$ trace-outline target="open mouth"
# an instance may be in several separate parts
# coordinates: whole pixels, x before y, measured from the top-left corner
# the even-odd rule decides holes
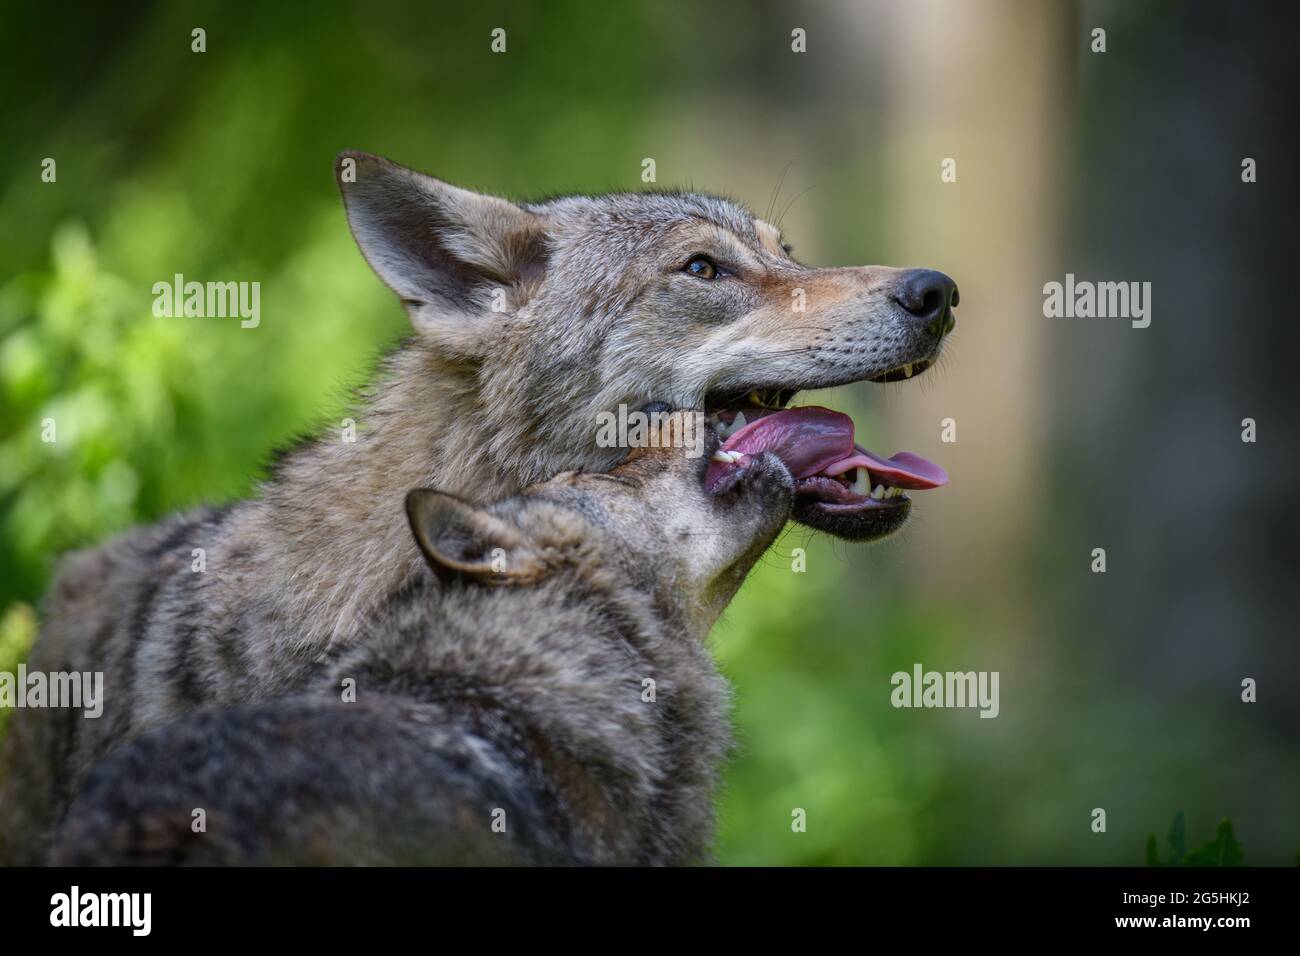
[[[724,442],[711,461],[706,477],[706,488],[712,492],[730,470],[743,467],[752,456],[768,451],[780,457],[795,479],[795,521],[852,540],[869,540],[887,535],[905,523],[912,503],[906,492],[937,488],[949,479],[943,468],[917,455],[905,451],[886,459],[855,442],[853,421],[846,415],[820,406],[785,408],[795,392],[751,392],[739,401],[734,399],[719,409],[710,402],[708,416]],[[895,381],[882,375],[873,381]],[[918,364],[911,367],[912,374],[924,366]]]

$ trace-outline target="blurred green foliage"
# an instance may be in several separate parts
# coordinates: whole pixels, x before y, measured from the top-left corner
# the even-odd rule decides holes
[[[1167,837],[1168,853],[1166,860],[1160,861],[1158,857],[1158,843],[1154,834],[1148,836],[1145,853],[1147,866],[1238,866],[1244,863],[1244,850],[1236,838],[1231,821],[1225,818],[1217,827],[1215,838],[1203,846],[1188,852],[1186,847],[1185,813],[1180,809],[1175,816]]]
[[[14,673],[21,662],[26,658],[37,632],[37,619],[33,610],[28,604],[16,603],[7,608],[0,616],[0,670]],[[0,736],[2,734],[10,714],[9,708],[0,708]]]
[[[346,231],[319,224],[292,255],[271,272],[234,265],[221,270],[222,277],[263,275],[263,311],[309,316],[311,321],[268,323],[268,329],[240,329],[238,319],[155,318],[151,312],[153,281],[170,281],[170,274],[155,267],[153,279],[104,261],[85,224],[74,221],[57,226],[51,239],[48,269],[17,276],[0,288],[0,384],[5,399],[0,424],[0,533],[7,544],[0,560],[0,601],[33,600],[50,573],[52,556],[178,507],[249,493],[269,448],[344,406],[347,388],[366,373],[361,357],[377,349],[377,331],[392,331],[398,325],[381,290],[362,273],[334,268],[336,260],[354,254]],[[122,221],[147,220],[155,202],[170,207],[168,219],[175,230],[146,226],[134,242],[144,260],[158,264],[187,254],[204,231],[196,221],[185,222],[182,204],[136,194],[114,208],[103,231],[112,234]]]
[[[971,720],[972,712],[918,712],[901,722],[888,703],[888,675],[917,661],[941,659],[954,649],[963,628],[942,610],[880,599],[853,583],[863,572],[845,561],[835,546],[795,529],[770,552],[713,634],[714,645],[735,691],[738,752],[728,774],[722,801],[719,853],[725,861],[744,864],[848,865],[866,863],[898,866],[928,859],[937,835],[926,831],[927,819],[943,811],[945,778],[954,770],[933,730],[938,725]],[[793,548],[806,547],[807,573],[792,573]],[[791,822],[796,808],[806,812],[806,830],[796,833]]]

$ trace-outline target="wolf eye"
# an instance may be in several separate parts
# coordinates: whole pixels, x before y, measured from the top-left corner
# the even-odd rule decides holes
[[[718,276],[719,270],[715,263],[706,256],[698,255],[691,258],[686,264],[682,271],[705,280],[713,280]]]

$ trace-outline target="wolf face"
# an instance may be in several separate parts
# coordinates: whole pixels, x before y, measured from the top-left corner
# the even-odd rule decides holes
[[[517,486],[541,480],[561,467],[608,471],[623,451],[598,447],[594,439],[598,414],[653,401],[706,412],[728,432],[738,412],[751,422],[757,413],[785,407],[797,392],[864,380],[893,381],[923,372],[938,358],[944,336],[953,329],[957,287],[939,272],[881,267],[815,269],[796,262],[775,228],[727,200],[686,193],[646,193],[570,197],[523,205],[472,193],[364,153],[340,156],[339,179],[353,232],[372,267],[401,297],[419,334],[441,355],[454,356],[484,412],[478,453]],[[810,485],[801,494],[795,517],[806,524],[859,540],[890,532],[906,518],[907,498],[869,500],[875,481],[863,476],[866,492],[849,501]]]

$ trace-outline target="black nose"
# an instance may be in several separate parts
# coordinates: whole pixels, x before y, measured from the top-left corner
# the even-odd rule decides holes
[[[944,336],[956,325],[951,309],[959,303],[959,293],[955,282],[948,276],[935,270],[913,269],[906,272],[901,276],[895,298],[898,303],[936,336]]]

